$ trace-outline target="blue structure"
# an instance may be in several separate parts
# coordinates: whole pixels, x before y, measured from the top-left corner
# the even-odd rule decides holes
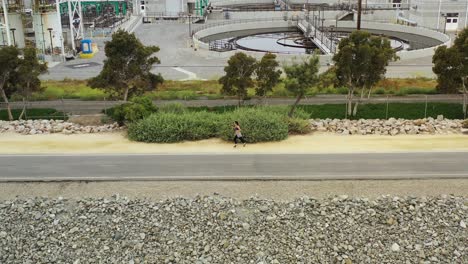
[[[84,39],[82,40],[81,41],[81,52],[84,54],[92,54],[93,52],[92,45],[92,41],[89,39]]]

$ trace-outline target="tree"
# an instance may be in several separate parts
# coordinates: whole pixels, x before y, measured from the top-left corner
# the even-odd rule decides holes
[[[17,70],[19,66],[20,62],[19,55],[19,50],[15,47],[10,46],[4,47],[0,50],[0,93],[6,105],[9,120],[12,121],[13,117],[10,106],[8,98],[9,94],[8,88],[11,87],[11,77]]]
[[[36,50],[35,48],[28,47],[23,50],[23,59],[20,60],[19,66],[15,74],[11,76],[16,87],[16,91],[20,93],[23,98],[23,103],[28,99],[32,92],[40,91],[42,89],[41,84],[39,77],[40,74],[47,72],[47,64],[40,63],[37,57]],[[23,109],[18,119],[22,118],[25,112],[26,104],[24,104]]]
[[[390,62],[398,59],[395,51],[391,46],[390,41],[386,38],[378,36],[373,36],[369,33],[364,31],[354,31],[349,37],[340,41],[339,48],[339,52],[334,55],[333,60],[335,63],[336,76],[340,84],[348,87],[348,104],[347,111],[348,115],[356,115],[359,103],[364,97],[366,90],[370,96],[372,87],[384,77],[386,72],[386,68]],[[353,112],[353,99],[354,93],[359,90],[362,92],[359,101],[355,104]]]
[[[277,70],[279,64],[276,60],[276,54],[268,53],[263,56],[261,60],[257,63],[255,72],[256,76],[257,85],[256,86],[256,95],[264,98],[267,94],[267,93],[272,91],[275,86],[279,83],[281,74],[281,70]]]
[[[154,64],[159,64],[160,60],[153,55],[160,50],[158,46],[144,46],[136,37],[133,33],[129,33],[121,29],[112,35],[112,40],[105,45],[105,54],[107,58],[104,62],[104,66],[100,74],[89,81],[89,85],[94,88],[99,88],[103,89],[112,95],[122,98],[126,102],[130,95],[141,95],[144,91],[153,89],[159,84],[164,81],[160,74],[156,75],[150,72]]]
[[[453,46],[449,48],[445,46],[438,47],[433,57],[433,62],[434,64],[433,71],[437,76],[438,83],[437,88],[438,91],[444,93],[456,93],[461,89],[464,96],[463,107],[463,112],[465,119],[467,114],[467,100],[468,92],[466,86],[468,79],[468,28],[465,28],[458,36],[455,40]]]
[[[224,94],[237,96],[239,106],[241,106],[242,102],[247,96],[247,89],[253,85],[253,81],[252,76],[255,71],[257,64],[256,59],[241,52],[232,55],[228,61],[228,66],[224,67],[225,75],[219,79],[219,83],[222,84],[222,93]]]
[[[295,95],[296,97],[295,103],[293,104],[289,113],[289,117],[292,117],[294,113],[296,107],[304,95],[306,94],[307,90],[311,88],[318,83],[319,59],[317,55],[313,55],[308,61],[306,60],[301,63],[297,63],[295,60],[291,65],[286,65],[282,68],[286,74],[285,85],[286,89]]]

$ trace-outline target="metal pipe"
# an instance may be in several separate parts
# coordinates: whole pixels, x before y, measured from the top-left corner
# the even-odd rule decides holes
[[[60,7],[59,0],[56,0],[56,7],[58,23],[57,35],[58,35],[61,47],[61,51],[62,59],[64,58],[65,54],[63,37],[62,26],[61,16],[60,11]]]
[[[441,12],[442,4],[442,0],[439,0],[438,16],[437,25],[437,30],[441,29],[440,28],[440,20]]]
[[[468,0],[466,2],[465,20],[465,27],[464,25],[465,29],[467,27],[468,17]]]
[[[358,0],[358,9],[357,13],[358,11],[357,24],[357,30],[360,30],[361,28],[361,20],[362,4],[362,0]]]
[[[7,41],[8,45],[11,46],[11,39],[9,26],[8,15],[8,9],[7,11],[5,0],[2,0],[2,6],[4,13],[5,31],[6,29]]]
[[[72,48],[72,49],[74,53],[76,48],[75,43],[74,30],[73,19],[73,15],[74,13],[72,11],[71,2],[69,1],[67,1],[68,5],[69,20],[70,26],[70,33]]]
[[[43,14],[41,9],[40,16],[41,27],[42,35],[43,52],[44,56],[46,54],[45,49],[45,36],[43,24],[43,18],[42,16]]]

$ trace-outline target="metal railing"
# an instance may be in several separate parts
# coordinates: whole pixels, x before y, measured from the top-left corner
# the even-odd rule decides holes
[[[220,26],[236,24],[243,24],[255,22],[265,22],[286,21],[292,21],[292,19],[281,17],[282,18],[277,17],[279,18],[268,18],[252,19],[232,20],[226,20],[222,22],[210,23],[204,24],[203,26],[195,28],[193,31],[193,34],[197,34],[196,33],[206,29]]]

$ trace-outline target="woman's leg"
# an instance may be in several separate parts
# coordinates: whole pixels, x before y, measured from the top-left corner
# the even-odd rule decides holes
[[[238,138],[240,139],[242,143],[246,143],[243,137]]]
[[[237,139],[238,139],[237,135],[235,135],[233,141],[234,139],[234,143],[237,144]]]

